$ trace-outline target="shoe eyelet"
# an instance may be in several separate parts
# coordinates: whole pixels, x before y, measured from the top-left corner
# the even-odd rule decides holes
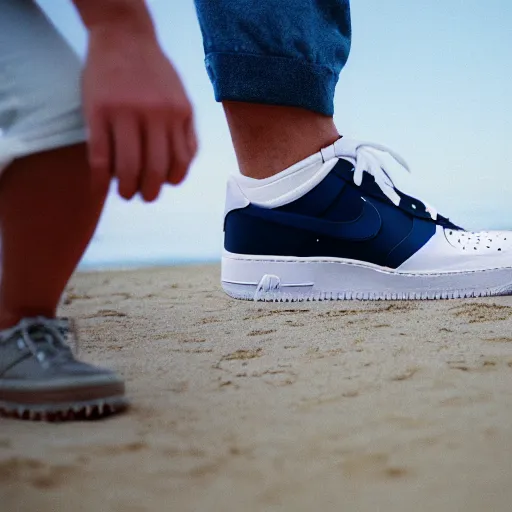
[[[24,340],[18,339],[17,344],[19,350],[24,350],[26,347],[25,343],[22,341]]]
[[[45,361],[46,357],[45,353],[43,352],[37,352],[37,354],[36,356],[39,362],[41,362]]]

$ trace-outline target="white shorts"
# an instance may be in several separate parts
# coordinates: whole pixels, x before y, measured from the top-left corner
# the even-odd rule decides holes
[[[0,0],[0,172],[16,158],[43,151],[84,141],[86,137],[85,127],[82,114],[80,84],[81,70],[80,60],[33,0]]]

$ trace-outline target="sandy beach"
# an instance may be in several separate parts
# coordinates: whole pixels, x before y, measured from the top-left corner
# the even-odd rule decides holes
[[[78,320],[82,358],[117,369],[126,379],[133,406],[126,414],[99,422],[52,424],[0,419],[0,507],[1,511],[245,511],[510,511],[512,504],[512,297],[434,302],[257,303],[234,301],[221,293],[218,265],[116,272],[76,274],[68,290],[60,312]]]

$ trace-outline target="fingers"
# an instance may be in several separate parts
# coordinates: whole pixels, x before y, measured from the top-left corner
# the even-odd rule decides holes
[[[150,202],[154,200],[158,197],[162,185],[166,180],[171,160],[170,150],[171,150],[167,135],[167,130],[164,122],[148,122],[145,132],[145,165],[141,181],[140,191],[144,200]]]
[[[119,112],[109,117],[98,115],[89,117],[89,159],[91,167],[96,174],[107,177],[111,175],[117,177],[119,195],[128,200],[140,192],[144,200],[148,202],[154,201],[159,195],[162,185],[166,182],[176,185],[182,182],[197,151],[197,142],[192,117],[187,117],[187,121],[149,117],[141,120],[135,114]]]
[[[168,173],[167,178],[169,183],[176,185],[182,182],[187,172],[191,159],[185,132],[183,127],[181,126],[176,128],[171,132],[170,139],[170,143],[172,144],[173,156],[173,161]]]
[[[118,190],[121,197],[129,200],[138,192],[141,174],[142,154],[141,130],[136,116],[128,113],[119,113],[112,122],[113,134],[113,146],[115,157],[113,162],[114,166],[114,173],[118,180]]]
[[[142,173],[140,190],[144,200],[149,202],[155,200],[158,196],[162,186],[166,181],[172,184],[179,184],[185,177],[195,152],[190,150],[189,135],[186,131],[183,123],[172,123],[166,127],[165,123],[148,120],[144,131],[145,137],[145,165]],[[194,139],[192,145],[196,139],[193,132]]]
[[[191,161],[195,156],[197,152],[198,148],[197,138],[195,131],[194,121],[191,115],[187,121],[186,120],[185,127],[185,131],[187,139],[188,144],[189,152],[191,156]]]
[[[171,138],[174,158],[173,165],[170,169],[167,178],[169,183],[176,185],[182,182],[185,177],[197,150],[197,142],[191,116],[182,124],[171,132]]]

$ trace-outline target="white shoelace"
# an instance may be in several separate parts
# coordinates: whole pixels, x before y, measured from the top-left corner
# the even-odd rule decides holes
[[[354,171],[353,180],[355,185],[360,186],[363,180],[363,173],[366,172],[374,177],[376,183],[389,200],[398,207],[401,200],[401,196],[397,193],[385,161],[377,152],[381,152],[389,154],[400,166],[408,172],[411,172],[408,164],[399,154],[386,146],[371,142],[351,140],[343,137],[327,148],[321,150],[324,161],[334,158],[342,158],[351,162],[354,166]],[[437,210],[427,203],[422,201],[433,220],[437,220]]]

